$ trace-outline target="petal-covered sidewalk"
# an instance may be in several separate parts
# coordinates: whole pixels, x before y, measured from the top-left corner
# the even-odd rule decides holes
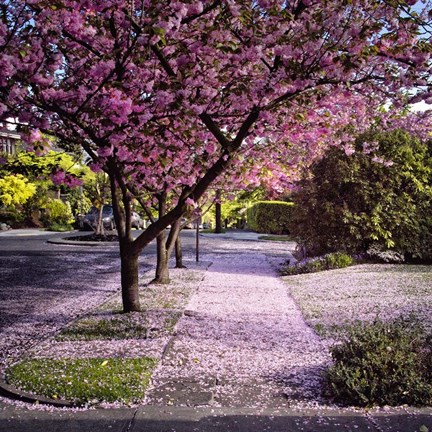
[[[328,347],[306,324],[296,304],[288,294],[288,289],[277,275],[274,264],[281,261],[279,257],[258,250],[252,251],[238,249],[232,253],[207,256],[213,263],[190,302],[184,315],[177,325],[176,332],[153,378],[153,386],[147,397],[147,404],[192,405],[208,404],[219,406],[279,407],[320,400],[320,373],[329,360]]]

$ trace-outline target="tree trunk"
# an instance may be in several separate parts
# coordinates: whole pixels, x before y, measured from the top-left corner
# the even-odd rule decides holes
[[[164,230],[157,238],[157,261],[155,277],[151,283],[158,284],[170,284],[168,261],[168,255],[166,247],[166,234]]]
[[[105,234],[103,220],[103,206],[102,204],[100,208],[98,211],[96,223],[95,232],[96,235],[103,235]]]
[[[164,229],[156,238],[157,244],[157,263],[156,267],[155,278],[150,282],[156,284],[170,284],[168,263],[169,259],[168,253],[166,245],[166,233]],[[158,215],[160,219],[165,215],[166,209],[166,200],[167,196],[165,192],[158,197]]]
[[[121,282],[122,292],[123,312],[127,313],[130,312],[140,311],[138,276],[138,255],[130,255],[121,250]]]
[[[185,268],[185,266],[183,264],[183,260],[182,249],[181,238],[179,234],[175,242],[175,250],[176,268]]]
[[[139,296],[139,270],[138,259],[141,251],[135,248],[134,242],[130,234],[131,198],[127,192],[126,187],[118,188],[115,175],[116,171],[115,166],[110,164],[109,167],[111,169],[108,173],[110,181],[112,203],[116,225],[118,230],[119,244],[121,263],[121,286],[123,309],[123,313],[136,312],[141,311]]]

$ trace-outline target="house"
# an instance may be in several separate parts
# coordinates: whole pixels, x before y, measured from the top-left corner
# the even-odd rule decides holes
[[[13,124],[6,123],[0,123],[0,154],[7,155],[13,155],[17,153],[22,145],[21,138],[20,134],[16,132],[16,130]]]

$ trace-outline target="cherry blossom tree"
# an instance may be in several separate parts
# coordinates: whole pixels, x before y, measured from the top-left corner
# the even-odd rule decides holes
[[[15,115],[29,127],[58,136],[62,142],[81,147],[92,157],[95,169],[105,170],[110,179],[112,200],[119,237],[124,312],[139,310],[138,283],[138,257],[146,245],[187,212],[194,208],[210,186],[223,174],[238,182],[251,181],[267,165],[269,171],[276,170],[281,160],[294,172],[299,163],[320,154],[322,148],[330,142],[349,150],[353,128],[364,130],[375,118],[378,108],[389,101],[398,107],[414,96],[430,98],[430,5],[412,8],[416,2],[408,0],[357,0],[343,1],[293,0],[222,1],[88,0],[2,0],[0,27],[0,117]],[[130,236],[132,199],[148,197],[148,206],[169,195],[171,205],[135,240]]]

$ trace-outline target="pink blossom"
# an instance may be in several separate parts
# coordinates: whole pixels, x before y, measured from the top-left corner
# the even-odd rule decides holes
[[[66,174],[65,172],[60,170],[60,171],[55,172],[52,176],[51,174],[51,179],[55,185],[59,185],[64,184],[66,178]]]
[[[349,156],[353,154],[354,152],[355,154],[355,150],[352,146],[348,145],[345,145],[343,148],[344,151],[347,156]]]
[[[54,184],[57,185],[64,185],[73,188],[83,185],[83,181],[75,176],[65,172],[61,170],[57,170],[54,174],[51,175],[51,179]]]

